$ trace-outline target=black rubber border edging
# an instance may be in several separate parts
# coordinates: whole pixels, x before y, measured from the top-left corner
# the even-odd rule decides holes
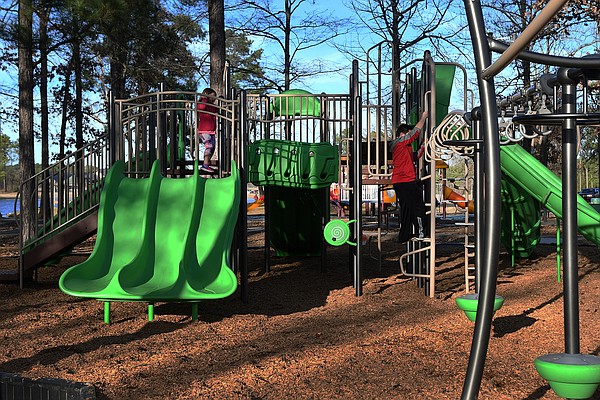
[[[94,386],[90,384],[71,381],[60,379],[48,378],[34,379],[22,377],[16,374],[0,372],[0,400],[96,400],[96,395]]]

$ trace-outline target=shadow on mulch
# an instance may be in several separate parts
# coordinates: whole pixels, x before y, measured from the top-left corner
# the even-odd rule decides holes
[[[123,345],[132,343],[138,341],[160,334],[173,332],[186,326],[186,324],[158,321],[149,324],[145,324],[142,328],[135,332],[108,336],[99,336],[87,341],[73,345],[67,345],[55,346],[41,350],[31,357],[14,358],[9,361],[0,364],[0,370],[14,373],[18,373],[29,370],[36,365],[52,365],[74,354],[81,354],[90,353],[103,347],[115,345]]]
[[[274,316],[289,315],[324,306],[331,292],[353,286],[353,277],[346,261],[348,257],[347,249],[328,250],[327,256],[328,264],[325,272],[321,272],[321,262],[319,257],[291,257],[271,258],[270,272],[265,272],[262,264],[254,262],[250,266],[248,290],[248,303],[242,303],[239,286],[235,294],[218,302],[202,302],[200,306],[200,320],[207,322],[214,322],[239,314]],[[385,278],[399,274],[395,264],[384,260],[380,271],[375,265],[366,265],[363,269],[363,278]],[[156,306],[155,314],[189,315],[190,311],[189,305],[178,303],[167,303]],[[255,254],[250,255],[255,260],[262,260],[262,254]]]

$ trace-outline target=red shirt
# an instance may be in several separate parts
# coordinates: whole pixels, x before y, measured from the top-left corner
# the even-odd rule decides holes
[[[198,116],[199,119],[198,124],[198,133],[215,133],[216,129],[216,115],[209,114],[201,111],[204,111],[216,114],[218,111],[217,107],[207,102],[206,98],[201,98],[197,106],[199,111]]]
[[[392,179],[392,183],[401,183],[416,181],[416,174],[415,167],[413,163],[413,155],[412,142],[419,137],[420,131],[417,127],[410,132],[402,135],[390,143],[390,148],[392,152],[393,164]]]

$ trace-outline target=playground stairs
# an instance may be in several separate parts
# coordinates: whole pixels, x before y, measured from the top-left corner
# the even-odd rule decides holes
[[[108,166],[107,143],[106,137],[101,137],[55,163],[23,183],[22,188],[29,184],[37,188],[34,215],[34,224],[37,228],[32,237],[25,243],[20,242],[19,251],[20,264],[16,268],[0,271],[0,282],[14,282],[31,279],[35,270],[64,255],[76,246],[96,233],[97,225],[99,198]],[[43,188],[48,188],[46,200],[40,199]],[[20,212],[17,220],[19,228],[23,226],[22,215]],[[54,204],[45,211],[43,204]],[[20,228],[16,237],[22,235]]]
[[[50,236],[45,240],[36,245],[26,249],[21,249],[23,268],[23,275],[26,280],[31,278],[35,269],[62,255],[94,234],[97,228],[97,210],[93,210],[92,212],[79,220],[62,229],[56,229],[50,232]],[[13,269],[0,271],[0,282],[15,282],[19,280],[19,267]]]

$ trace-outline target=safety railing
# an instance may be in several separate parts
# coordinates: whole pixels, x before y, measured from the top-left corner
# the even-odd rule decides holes
[[[133,176],[144,176],[149,173],[151,164],[155,159],[161,160],[161,169],[165,175],[169,170],[173,175],[178,167],[180,172],[185,169],[185,161],[192,162],[199,159],[204,151],[198,135],[199,113],[198,106],[203,102],[202,97],[208,97],[195,92],[187,92],[163,91],[124,100],[115,100],[115,150],[118,158],[124,160],[127,166],[126,172]],[[239,107],[240,103],[239,99],[231,100],[213,96],[212,110],[202,110],[203,114],[215,116],[217,126],[217,144],[219,172],[227,170],[234,155],[234,147],[231,139],[234,128],[239,124],[240,114]]]
[[[349,130],[351,123],[350,109],[351,107],[350,96],[346,94],[330,94],[287,93],[263,95],[248,94],[247,103],[249,130],[249,138],[251,142],[262,139],[277,139],[311,143],[326,142],[336,145],[343,142],[350,134]],[[341,154],[345,154],[344,147]]]

